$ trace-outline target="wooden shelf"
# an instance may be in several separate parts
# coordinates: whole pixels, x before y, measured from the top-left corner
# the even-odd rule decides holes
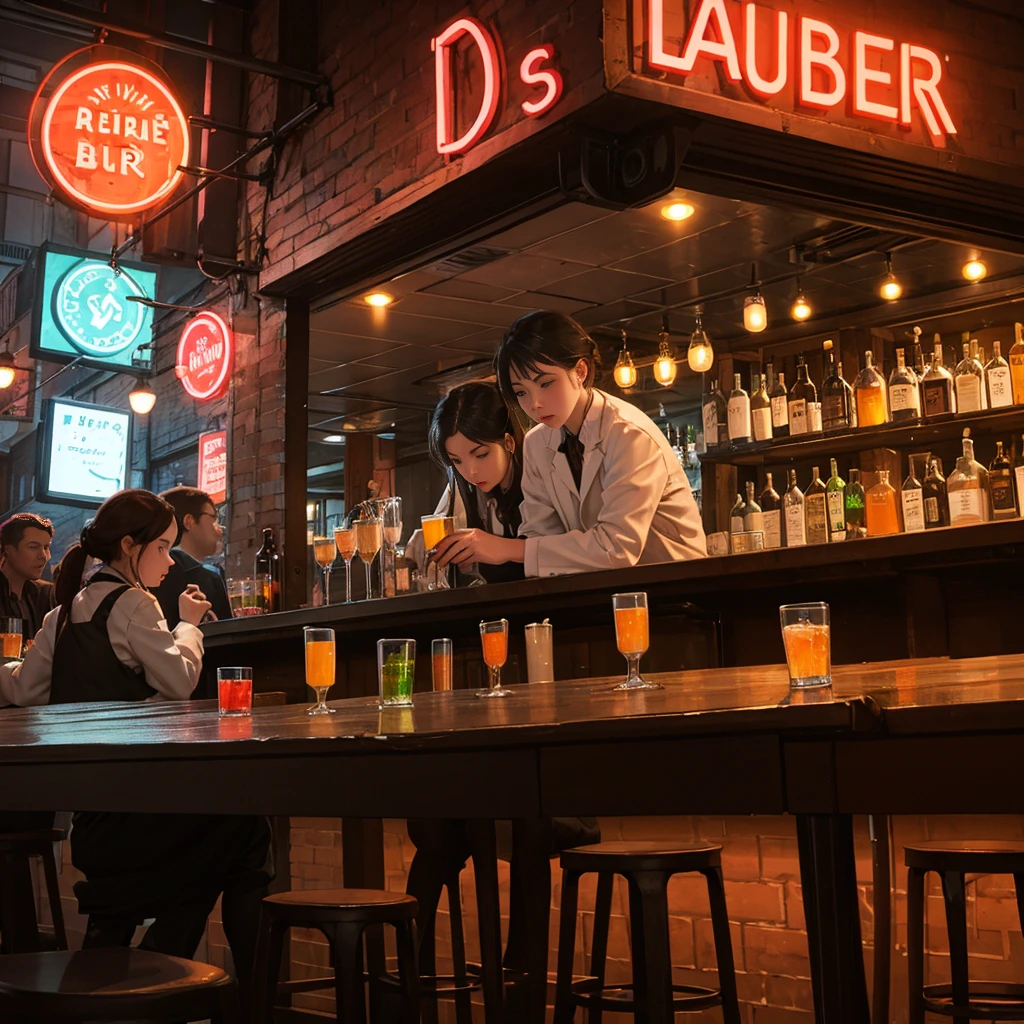
[[[952,417],[948,419],[914,424],[888,424],[876,428],[831,432],[741,445],[724,452],[712,452],[700,457],[702,465],[759,465],[795,462],[819,456],[825,457],[875,448],[905,449],[926,446],[961,438],[964,428],[970,428],[972,437],[991,435],[1011,435],[1024,429],[1024,405]]]

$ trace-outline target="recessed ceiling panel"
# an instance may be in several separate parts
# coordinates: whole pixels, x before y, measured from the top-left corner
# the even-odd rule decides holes
[[[461,274],[462,279],[497,285],[517,290],[527,290],[536,289],[579,273],[587,269],[587,263],[555,259],[525,254],[514,254]]]
[[[594,268],[551,286],[550,291],[561,296],[588,302],[601,303],[611,301],[629,295],[644,292],[661,285],[669,283],[669,279],[629,273],[603,268]]]

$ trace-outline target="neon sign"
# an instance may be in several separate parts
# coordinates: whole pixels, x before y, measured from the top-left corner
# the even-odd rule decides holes
[[[647,0],[650,38],[649,63],[655,68],[683,75],[691,74],[699,57],[718,62],[729,81],[744,84],[755,97],[767,101],[783,92],[791,82],[797,104],[825,112],[843,103],[849,95],[851,112],[856,116],[886,120],[910,129],[916,107],[934,143],[958,133],[940,92],[943,64],[935,51],[919,45],[856,30],[846,46],[838,31],[826,21],[798,15],[792,32],[787,11],[774,11],[774,33],[758,24],[758,4],[744,0],[741,19],[743,46],[737,45],[737,32],[724,0],[699,0],[680,47],[670,47],[666,33],[666,0]],[[886,54],[899,54],[890,70],[880,68]],[[845,63],[839,57],[844,51],[851,54]]]
[[[218,396],[224,389],[230,376],[233,358],[233,336],[229,327],[219,315],[210,311],[204,311],[191,320],[182,331],[177,350],[175,374],[188,394],[197,400],[204,401]]]

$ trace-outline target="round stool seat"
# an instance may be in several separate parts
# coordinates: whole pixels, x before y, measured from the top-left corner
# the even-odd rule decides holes
[[[904,847],[906,866],[939,872],[958,871],[966,873],[1009,874],[1024,872],[1024,842],[997,840],[959,840],[955,841],[932,841],[915,843]]]
[[[416,898],[403,893],[366,889],[334,889],[330,890],[301,890],[271,894],[263,899],[262,904],[270,916],[278,920],[301,920],[305,922],[340,923],[348,922],[381,923],[414,920],[418,909]]]
[[[574,848],[561,853],[560,862],[563,869],[584,872],[604,872],[623,873],[633,871],[653,871],[684,872],[719,866],[722,846],[712,844],[671,844],[646,841],[610,841]]]

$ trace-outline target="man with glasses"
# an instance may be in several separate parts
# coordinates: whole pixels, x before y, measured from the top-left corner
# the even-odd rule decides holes
[[[173,507],[179,532],[176,546],[171,551],[174,564],[161,584],[154,592],[164,612],[168,627],[173,630],[179,621],[178,600],[188,585],[196,584],[211,604],[213,614],[219,620],[232,617],[226,586],[222,575],[214,568],[204,565],[203,561],[215,555],[221,546],[224,531],[218,520],[218,513],[215,505],[207,493],[193,487],[178,486],[159,495]]]

